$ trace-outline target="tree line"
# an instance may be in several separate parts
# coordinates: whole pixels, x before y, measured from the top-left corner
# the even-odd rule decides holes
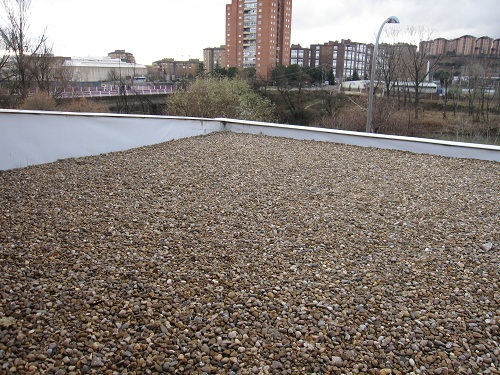
[[[44,30],[40,35],[34,36],[29,33],[30,25],[30,14],[31,0],[1,0],[2,8],[0,30],[0,50],[6,51],[0,57],[0,95],[5,107],[16,106],[26,98],[31,88],[35,87],[43,91],[49,91],[54,79],[56,67],[55,61],[52,55],[52,48]]]
[[[64,65],[64,57],[54,57],[52,45],[46,34],[46,28],[36,36],[30,33],[31,20],[30,16],[31,0],[0,0],[0,108],[12,108],[73,111],[109,112],[108,108],[102,104],[83,99],[74,99],[70,101],[61,101],[61,93],[73,85],[74,71]],[[132,107],[129,99],[123,94],[124,90],[120,90],[121,95],[118,99],[118,107],[122,113],[129,111]],[[117,82],[118,87],[123,88],[128,83],[112,68],[108,73],[110,82]],[[143,106],[144,108],[144,100],[139,100]]]

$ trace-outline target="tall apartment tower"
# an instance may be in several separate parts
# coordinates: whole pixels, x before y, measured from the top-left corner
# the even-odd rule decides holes
[[[231,4],[226,4],[226,67],[236,67],[240,69],[251,67],[256,68],[256,75],[266,80],[270,77],[272,69],[279,65],[290,65],[290,48],[292,5],[292,0],[232,0]]]

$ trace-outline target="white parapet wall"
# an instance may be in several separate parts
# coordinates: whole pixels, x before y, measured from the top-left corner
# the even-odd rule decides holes
[[[385,149],[389,149],[460,158],[466,158],[483,160],[500,161],[500,146],[447,141],[436,140],[424,138],[397,136],[358,132],[289,125],[261,123],[220,118],[225,130],[234,132],[277,136],[302,140],[309,140],[322,141]]]
[[[0,110],[0,170],[10,169],[52,162],[60,159],[96,155],[155,144],[176,139],[206,134],[223,129],[220,121],[207,119],[132,115],[100,114],[92,114],[34,111]]]
[[[275,124],[227,119],[210,119],[158,116],[75,113],[7,110],[0,110],[0,170],[5,170],[52,162],[60,159],[96,155],[160,143],[172,140],[222,131],[278,136],[297,139],[323,141],[378,148],[391,149],[453,157],[500,161],[500,146],[441,141],[418,138],[382,135],[299,126]]]

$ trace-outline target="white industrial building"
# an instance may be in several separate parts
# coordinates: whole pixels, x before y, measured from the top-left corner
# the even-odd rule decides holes
[[[97,84],[104,81],[114,81],[118,80],[122,81],[131,80],[135,77],[145,76],[147,73],[147,69],[145,65],[125,62],[120,59],[115,59],[108,57],[73,57],[70,59],[65,60],[63,66],[68,68],[71,77],[71,81],[80,83],[93,84]]]

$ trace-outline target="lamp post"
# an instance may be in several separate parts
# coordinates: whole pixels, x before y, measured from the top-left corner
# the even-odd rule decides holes
[[[381,33],[383,28],[386,23],[400,23],[399,19],[395,16],[391,16],[385,20],[382,24],[377,35],[373,53],[372,57],[372,61],[370,81],[368,106],[368,110],[366,128],[366,132],[368,133],[372,131],[371,123],[372,121],[372,117],[373,97],[375,89],[374,86],[374,80],[376,69],[376,63],[378,50],[378,46]]]

